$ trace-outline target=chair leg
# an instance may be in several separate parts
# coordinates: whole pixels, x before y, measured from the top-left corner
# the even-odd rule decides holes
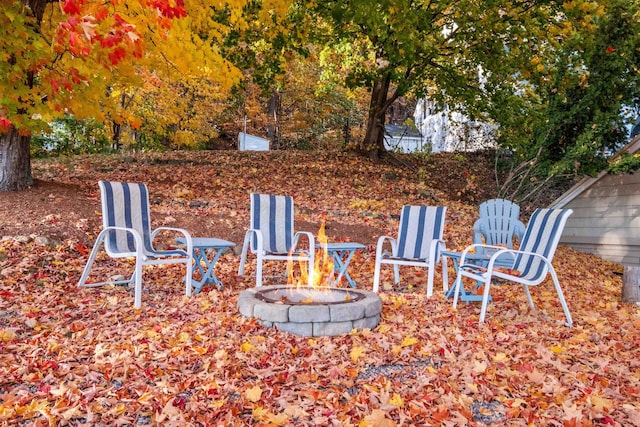
[[[453,308],[457,307],[458,298],[461,286],[462,276],[459,272],[456,277],[455,281],[453,285],[454,298],[453,299]]]
[[[86,280],[88,279],[89,275],[98,253],[101,245],[104,239],[104,234],[105,233],[101,232],[96,241],[93,247],[82,274],[80,279],[78,283],[78,287],[86,287]]]
[[[489,298],[490,291],[491,277],[489,276],[484,284],[484,289],[482,303],[480,316],[479,323],[481,324],[484,322]]]
[[[447,258],[447,257],[443,256],[441,261],[442,265],[442,271],[443,291],[445,294],[448,290],[449,285],[448,280]]]
[[[192,256],[189,256],[185,262],[186,266],[186,296],[191,296],[193,291],[192,279],[193,273],[193,260]]]
[[[435,270],[435,266],[433,264],[428,267],[429,271],[428,272],[428,277],[426,293],[426,297],[429,298],[432,296],[433,292],[433,286]]]
[[[557,276],[553,267],[550,267],[550,272],[562,307],[567,321],[565,326],[571,327],[573,322],[570,312],[558,280]]]
[[[530,293],[529,286],[525,284],[523,284],[523,287],[530,307],[533,308],[534,308],[534,303]]]
[[[248,249],[250,241],[250,237],[248,234],[245,238],[243,245],[240,262],[238,270],[238,275],[243,277],[244,273],[246,260],[247,259]]]
[[[134,274],[135,278],[135,283],[134,306],[137,310],[141,308],[142,296],[142,261],[139,255],[136,259],[135,270]]]
[[[380,279],[380,271],[381,265],[378,258],[377,260],[376,258],[375,265],[374,274],[373,287],[373,291],[374,293],[378,293],[379,289]]]
[[[394,270],[394,282],[397,286],[400,282],[399,264],[398,266],[398,264],[394,264],[393,266]]]
[[[261,251],[257,253],[256,268],[256,287],[261,287],[262,285],[262,277],[263,263],[263,259]]]

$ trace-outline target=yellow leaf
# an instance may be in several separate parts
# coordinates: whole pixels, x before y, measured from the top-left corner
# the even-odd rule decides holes
[[[382,410],[378,409],[374,409],[371,414],[367,416],[359,423],[359,427],[395,427],[396,425],[394,421],[386,417],[386,413]]]
[[[563,352],[564,350],[564,348],[560,346],[553,346],[549,349],[554,353],[558,354]]]
[[[355,346],[357,347],[353,347],[350,353],[350,356],[353,362],[357,362],[360,357],[365,353],[365,349],[361,346]]]
[[[499,353],[497,353],[494,357],[493,355],[493,360],[496,362],[503,362],[508,360],[509,358],[505,353],[501,352]]]
[[[612,409],[613,407],[613,400],[594,395],[590,395],[590,401],[596,411],[601,412],[603,412],[608,409]]]
[[[244,352],[248,352],[252,350],[253,349],[253,345],[247,342],[246,342],[241,345],[241,351]]]
[[[262,392],[262,389],[257,385],[245,391],[245,397],[250,401],[255,403],[256,402],[260,400]]]
[[[3,329],[1,330],[0,331],[0,342],[7,342],[11,341],[15,338],[15,334],[11,331],[7,329]]]
[[[413,337],[405,337],[401,345],[403,347],[411,346],[417,343],[419,341],[415,338]]]
[[[181,332],[178,337],[181,343],[182,342],[187,342],[189,339],[189,334],[185,332]]]
[[[479,390],[478,389],[477,385],[474,383],[467,383],[465,384],[468,389],[474,393],[478,393]]]
[[[395,392],[389,401],[389,404],[393,405],[400,408],[404,406],[404,401],[400,395],[396,393]]]
[[[281,413],[279,414],[271,414],[268,416],[268,420],[273,424],[278,426],[282,426],[287,424],[289,420],[289,418],[285,413]]]

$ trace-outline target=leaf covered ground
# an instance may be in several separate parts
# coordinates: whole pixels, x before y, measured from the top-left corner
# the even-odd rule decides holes
[[[317,232],[322,214],[326,214],[329,239],[358,241],[368,246],[353,259],[349,272],[360,288],[371,289],[377,236],[396,234],[402,204],[442,204],[448,207],[445,237],[448,249],[460,249],[469,243],[479,201],[492,197],[491,173],[483,163],[435,156],[417,169],[397,169],[344,153],[278,153],[200,152],[138,155],[130,157],[100,156],[34,161],[35,187],[26,192],[0,195],[0,291],[0,425],[133,425],[393,426],[398,425],[640,425],[640,308],[621,302],[621,266],[560,246],[554,262],[575,323],[571,329],[563,326],[562,311],[549,281],[531,291],[537,308],[530,310],[520,287],[495,286],[485,325],[478,326],[479,303],[461,304],[456,311],[440,292],[425,300],[426,272],[405,267],[400,286],[391,287],[391,270],[383,270],[382,319],[377,328],[335,337],[305,338],[270,329],[238,314],[236,303],[239,293],[253,285],[251,277],[237,278],[238,250],[248,224],[250,191],[293,195],[296,206],[296,229]],[[168,225],[187,228],[194,236],[220,237],[236,242],[236,251],[223,256],[215,270],[226,286],[221,290],[207,286],[198,296],[185,298],[180,267],[146,267],[142,310],[133,309],[133,294],[122,286],[79,290],[76,285],[100,225],[98,179],[146,182],[151,194],[153,226]],[[103,260],[99,272],[124,274],[125,263]],[[266,269],[271,281],[282,266],[275,263]],[[434,286],[441,290],[440,268]]]

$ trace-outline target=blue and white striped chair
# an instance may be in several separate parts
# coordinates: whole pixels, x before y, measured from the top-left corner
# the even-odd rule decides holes
[[[552,260],[566,222],[573,211],[569,209],[537,209],[531,217],[525,231],[522,241],[518,250],[501,247],[473,244],[466,248],[461,255],[460,265],[454,287],[454,296],[453,307],[457,306],[458,294],[464,277],[470,278],[484,285],[482,304],[479,322],[484,323],[492,279],[497,278],[522,284],[530,306],[534,306],[529,287],[537,285],[543,282],[549,272],[552,279],[566,318],[567,327],[572,325],[572,319],[555,271],[552,265]],[[478,247],[494,250],[485,269],[481,266],[465,263],[465,257],[470,250],[477,251]],[[498,258],[509,253],[514,259],[509,269],[504,267],[504,256],[498,264]]]
[[[380,282],[380,270],[382,264],[391,264],[394,268],[395,285],[400,283],[399,266],[415,266],[428,268],[428,276],[426,296],[431,297],[433,290],[434,273],[435,265],[442,253],[446,249],[444,241],[442,240],[445,222],[446,207],[440,206],[404,206],[401,213],[399,230],[397,240],[390,236],[381,236],[377,243],[373,290],[378,293]],[[385,242],[390,242],[391,254],[384,252]]]
[[[239,268],[238,275],[243,276],[249,250],[256,255],[256,287],[262,286],[262,273],[264,260],[295,261],[306,261],[308,265],[308,285],[313,284],[313,279],[315,240],[311,232],[294,232],[294,206],[292,197],[251,193],[250,227],[245,236]],[[297,248],[301,236],[305,236],[309,246],[302,249]]]
[[[160,227],[152,231],[150,225],[149,201],[147,188],[145,184],[99,181],[101,196],[103,229],[98,236],[79,282],[78,287],[95,287],[107,284],[128,284],[135,283],[135,291],[134,304],[136,308],[141,308],[142,286],[142,267],[146,265],[185,263],[186,267],[186,295],[190,296],[192,292],[192,276],[193,262],[192,258],[193,250],[192,238],[186,230],[177,228]],[[86,283],[102,243],[107,254],[113,258],[135,257],[135,270],[129,279],[91,283]],[[187,252],[180,250],[158,251],[153,248],[153,241],[156,235],[163,230],[178,233],[186,240]]]

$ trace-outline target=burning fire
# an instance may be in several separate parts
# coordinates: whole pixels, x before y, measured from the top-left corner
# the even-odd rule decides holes
[[[328,240],[325,231],[326,216],[323,212],[321,226],[318,232],[317,241],[320,247],[316,254],[314,263],[312,288],[318,288],[328,287],[335,284],[334,263],[328,253],[327,246]],[[304,261],[299,261],[299,266],[300,276],[296,279],[294,276],[294,264],[290,255],[288,262],[288,273],[287,284],[292,286],[301,287],[305,287],[309,285],[308,269],[303,265]]]

